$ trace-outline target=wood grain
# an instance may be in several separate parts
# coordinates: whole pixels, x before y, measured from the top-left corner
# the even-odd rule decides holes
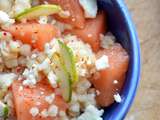
[[[130,11],[137,29],[140,41],[141,46],[142,62],[142,68],[141,79],[136,98],[130,111],[125,119],[126,120],[160,120],[160,0],[125,0],[126,3]]]

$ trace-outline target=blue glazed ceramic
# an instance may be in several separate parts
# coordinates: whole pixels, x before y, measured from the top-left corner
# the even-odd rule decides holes
[[[139,43],[135,29],[135,28],[131,19],[127,8],[123,0],[98,0],[98,4],[100,9],[102,9],[106,11],[108,16],[108,20],[109,30],[115,35],[118,40],[128,52],[130,56],[130,59],[129,70],[127,74],[126,81],[122,91],[121,94],[123,100],[121,104],[115,103],[106,109],[105,107],[105,112],[103,117],[104,119],[105,120],[123,120],[129,109],[134,98],[138,84],[139,79],[140,75],[140,48]]]

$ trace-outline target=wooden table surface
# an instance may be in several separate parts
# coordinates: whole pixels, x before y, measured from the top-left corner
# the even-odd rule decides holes
[[[125,0],[130,11],[134,21],[137,28],[141,46],[142,60],[142,68],[141,79],[138,91],[136,97],[136,98],[130,111],[125,119],[126,120],[160,120],[160,0]]]

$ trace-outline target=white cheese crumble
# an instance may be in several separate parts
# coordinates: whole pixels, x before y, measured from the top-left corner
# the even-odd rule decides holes
[[[48,115],[52,117],[53,117],[57,116],[58,112],[58,107],[55,105],[51,105],[48,109]]]
[[[36,80],[34,79],[27,79],[23,81],[23,85],[26,86],[30,86],[31,87],[35,85],[36,84]]]
[[[37,54],[32,54],[31,57],[31,59],[35,59],[37,56]]]
[[[46,16],[40,16],[39,19],[38,23],[39,22],[41,24],[47,24],[48,20],[48,17]]]
[[[109,32],[110,33],[105,34],[107,35],[100,34],[101,46],[102,48],[106,49],[113,45],[116,39],[113,35],[113,34]]]
[[[122,101],[121,97],[118,93],[114,95],[114,98],[117,103],[120,103]]]
[[[98,9],[97,4],[97,0],[79,0],[79,2],[83,9],[84,9],[86,19],[87,18],[95,18],[97,14]]]
[[[39,113],[39,109],[36,107],[32,107],[29,112],[30,112],[30,114],[34,117],[38,115]]]
[[[65,116],[66,116],[66,113],[63,111],[59,111],[59,116],[62,116],[60,117]]]
[[[45,99],[45,101],[49,103],[50,104],[54,101],[55,97],[55,94],[51,94],[50,96],[46,96]]]
[[[15,15],[25,10],[26,9],[31,7],[31,3],[30,0],[15,0],[14,5],[12,12],[14,12],[11,14]]]
[[[92,94],[81,94],[77,95],[77,97],[78,101],[84,104],[84,106],[92,105],[96,105],[96,99],[95,101],[96,94],[94,93],[90,93]]]
[[[57,86],[57,76],[52,72],[54,71],[50,71],[47,77],[48,77],[49,82],[53,88],[56,88]]]
[[[88,88],[92,87],[91,86],[91,83],[87,80],[83,80],[79,81],[76,87],[77,89],[76,88],[77,93],[82,93],[82,94],[86,92]]]
[[[40,71],[44,71],[46,74],[50,72],[50,64],[51,62],[49,58],[46,58],[42,63],[38,65],[38,70]]]
[[[51,58],[52,56],[56,51],[55,47],[53,47],[48,43],[46,43],[45,46],[45,51],[44,49],[45,55],[46,53],[48,57]],[[55,42],[54,42],[55,44],[57,43]],[[56,41],[55,39],[54,41]]]
[[[90,68],[93,66],[94,66],[96,58],[95,55],[92,50],[90,45],[89,45],[85,43],[81,40],[75,36],[73,35],[68,35],[64,37],[65,41],[70,48],[72,49],[75,56],[77,60],[76,65],[76,69],[79,74],[79,76],[86,77],[87,75],[87,77],[91,75],[90,72],[91,72]]]
[[[76,103],[74,103],[70,106],[69,110],[73,112],[79,113],[80,111],[80,105],[77,101]]]
[[[12,86],[10,85],[14,82],[13,81],[17,79],[17,75],[13,73],[1,73],[0,76],[0,88],[8,88],[10,86]]]
[[[15,22],[14,19],[10,19],[9,15],[5,12],[0,10],[0,24],[4,25],[9,24],[13,24]]]
[[[36,68],[32,69],[25,69],[23,73],[23,76],[27,78],[23,81],[23,85],[27,86],[31,86],[30,87],[36,84],[37,82],[38,70],[37,72]]]
[[[105,110],[98,110],[95,106],[91,105],[87,106],[88,107],[84,110],[86,111],[78,117],[77,120],[103,120],[101,116],[103,115],[104,111]]]
[[[101,70],[105,69],[109,67],[109,63],[108,56],[104,55],[102,57],[97,60],[96,59],[95,65],[97,70]]]

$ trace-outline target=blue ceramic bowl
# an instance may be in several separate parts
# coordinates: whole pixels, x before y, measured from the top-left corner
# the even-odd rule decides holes
[[[123,120],[129,109],[134,98],[138,84],[139,79],[140,75],[140,48],[139,43],[135,29],[135,28],[131,19],[127,8],[123,0],[98,0],[98,4],[100,9],[102,9],[107,12],[108,17],[108,21],[109,29],[116,37],[123,46],[128,52],[130,56],[129,70],[128,71],[125,84],[122,91],[121,90],[121,95],[123,100],[121,104],[115,103],[106,109],[105,107],[105,112],[103,117],[104,119],[105,120]]]

